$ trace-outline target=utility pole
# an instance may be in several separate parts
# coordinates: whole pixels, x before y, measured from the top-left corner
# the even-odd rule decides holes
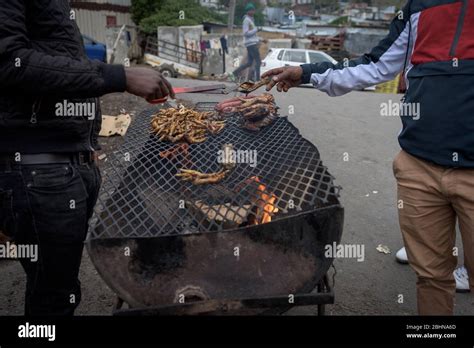
[[[230,0],[229,3],[229,10],[228,25],[228,29],[229,33],[232,33],[234,25],[235,10],[236,4],[236,0]]]

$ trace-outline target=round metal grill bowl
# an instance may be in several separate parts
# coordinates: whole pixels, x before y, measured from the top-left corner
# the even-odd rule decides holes
[[[340,242],[343,224],[343,210],[338,199],[338,188],[333,185],[333,179],[322,164],[316,147],[301,137],[299,131],[284,117],[257,133],[241,130],[237,123],[229,122],[224,132],[208,139],[205,144],[191,145],[192,161],[197,169],[206,172],[215,171],[218,167],[215,160],[216,152],[222,144],[231,143],[237,148],[257,148],[260,158],[258,167],[238,165],[222,183],[195,187],[178,181],[174,176],[181,165],[160,159],[158,153],[171,146],[149,135],[150,117],[156,110],[150,109],[136,117],[121,148],[108,156],[102,172],[104,180],[87,241],[89,254],[100,275],[115,292],[133,308],[149,308],[214,299],[237,299],[262,298],[311,292],[331,266],[333,260],[325,256],[325,246]],[[245,179],[256,175],[266,184],[266,190],[277,195],[279,213],[272,217],[272,222],[257,225],[232,227],[212,223],[189,213],[189,209],[178,209],[180,201],[200,200],[212,205],[218,202],[241,206],[249,196],[248,190],[240,189]]]

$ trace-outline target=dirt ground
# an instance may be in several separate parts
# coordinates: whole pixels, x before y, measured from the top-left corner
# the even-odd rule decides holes
[[[346,211],[342,243],[360,244],[365,246],[365,262],[358,262],[352,259],[339,259],[334,262],[337,269],[336,284],[336,304],[328,307],[327,314],[332,315],[412,315],[416,314],[415,275],[409,266],[396,264],[394,254],[402,244],[396,209],[396,191],[391,166],[392,161],[399,148],[396,138],[401,122],[394,118],[380,118],[380,104],[390,99],[399,100],[400,96],[355,92],[335,100],[309,88],[298,88],[287,94],[276,94],[277,103],[284,114],[292,107],[296,112],[288,117],[300,130],[303,136],[317,146],[325,163],[336,178],[336,184],[343,186],[341,199]],[[80,274],[83,292],[83,300],[77,311],[77,315],[111,315],[116,299],[114,294],[101,279],[85,251]],[[23,310],[23,297],[25,285],[25,278],[19,263],[12,261],[0,261],[0,315],[21,315]],[[150,107],[145,101],[127,94],[113,94],[102,98],[102,109],[104,115],[117,115],[123,108],[133,116]],[[456,299],[456,314],[474,315],[474,298],[472,294],[457,294]],[[100,142],[104,152],[111,152],[123,142],[122,136],[100,138]],[[225,97],[217,95],[188,95],[182,97],[189,101],[218,101]],[[292,310],[290,314],[310,315],[316,312],[315,307],[304,307]],[[197,81],[177,80],[172,82],[177,86],[186,86],[206,83]],[[388,245],[392,253],[387,255],[375,251],[378,244]],[[350,161],[343,161],[343,153],[350,153]],[[397,301],[400,295],[404,297],[403,304]],[[458,238],[458,246],[462,249]]]

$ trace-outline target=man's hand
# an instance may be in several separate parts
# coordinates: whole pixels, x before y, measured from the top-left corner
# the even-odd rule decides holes
[[[298,86],[302,83],[303,68],[299,67],[285,67],[273,69],[263,74],[261,78],[272,77],[271,81],[267,85],[266,90],[269,91],[276,85],[279,92],[287,92],[290,88]]]
[[[127,68],[125,69],[127,84],[127,92],[144,98],[151,101],[151,100],[160,99],[169,96],[174,99],[175,97],[171,84],[158,72],[149,68]]]

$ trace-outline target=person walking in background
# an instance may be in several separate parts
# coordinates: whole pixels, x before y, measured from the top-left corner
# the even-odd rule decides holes
[[[229,74],[229,79],[234,80],[240,75],[242,71],[253,66],[253,70],[254,74],[250,78],[251,80],[258,81],[260,78],[260,70],[261,60],[259,50],[259,39],[257,35],[258,29],[255,24],[254,20],[254,16],[256,9],[254,3],[248,3],[245,7],[246,14],[243,21],[243,28],[244,44],[247,49],[247,59],[246,63],[240,65],[233,73]]]

